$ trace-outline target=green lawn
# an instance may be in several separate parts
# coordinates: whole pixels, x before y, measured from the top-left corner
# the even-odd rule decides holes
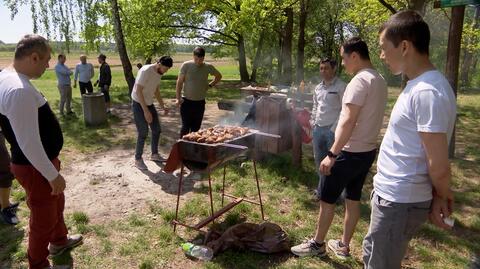
[[[91,223],[88,216],[79,211],[66,217],[70,231],[83,233],[89,242],[72,253],[77,268],[143,268],[214,268],[361,268],[361,242],[368,228],[369,216],[368,194],[371,190],[372,174],[370,174],[364,189],[361,218],[351,246],[353,258],[345,262],[338,260],[332,255],[328,258],[296,258],[288,253],[266,255],[245,251],[230,250],[221,254],[210,262],[204,263],[189,261],[180,251],[180,243],[195,237],[196,233],[181,228],[180,233],[174,234],[169,224],[174,216],[173,208],[151,201],[148,215],[131,214],[123,219],[101,223]],[[453,232],[442,231],[427,223],[412,241],[408,259],[403,263],[410,268],[467,268],[473,253],[480,253],[480,187],[479,183],[480,137],[478,130],[480,123],[480,92],[465,92],[458,95],[457,156],[453,161],[453,181],[456,203],[454,216],[455,228]],[[314,234],[318,205],[309,198],[318,181],[314,171],[312,154],[308,147],[304,147],[303,168],[293,168],[289,154],[272,157],[257,166],[265,205],[265,214],[269,220],[282,226],[289,235],[292,245]],[[66,150],[83,152],[102,151],[123,143],[115,126],[115,119],[110,121],[110,125],[95,129],[85,128],[81,118],[69,121],[60,120],[65,134]],[[28,210],[23,202],[20,212],[21,223],[16,228],[0,224],[0,268],[26,268],[25,228],[28,224]],[[253,180],[251,164],[240,168],[238,161],[228,166],[227,178],[229,189],[233,194],[255,197],[256,187]],[[208,209],[205,205],[207,187],[198,189],[190,201],[183,201],[179,216],[192,222],[208,215]],[[221,229],[246,219],[250,222],[260,223],[261,215],[257,206],[242,204],[228,213],[216,226]],[[50,70],[34,84],[39,87],[54,107],[58,101],[54,74]],[[128,99],[122,73],[119,69],[113,73],[114,80],[112,95],[114,103],[125,103]],[[215,101],[222,98],[237,98],[241,96],[235,86],[236,81],[229,81],[221,89],[210,92],[209,101]],[[174,69],[161,83],[162,92],[167,99],[174,97],[175,73]],[[343,209],[340,205],[327,238],[339,238],[342,230]],[[25,194],[15,182],[13,194],[13,200],[25,201]],[[78,89],[74,93],[75,110],[79,116],[81,110]],[[389,102],[390,110],[399,90],[391,88]],[[226,66],[219,68],[222,73],[234,72],[235,66]],[[219,195],[214,194],[215,208],[220,208]],[[220,180],[214,180],[214,190],[219,190],[221,186]],[[221,171],[215,171],[214,178],[220,179]],[[62,263],[68,255],[56,262]],[[94,140],[86,139],[95,136]]]

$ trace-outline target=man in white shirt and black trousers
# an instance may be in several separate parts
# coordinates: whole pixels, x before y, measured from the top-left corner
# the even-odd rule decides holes
[[[31,84],[30,80],[41,77],[49,64],[51,49],[46,39],[38,35],[26,35],[19,42],[16,47],[13,65],[0,73],[0,125],[8,142],[11,146],[11,170],[26,192],[28,205],[31,211],[29,226],[28,257],[29,269],[51,268],[47,257],[59,255],[66,250],[82,244],[82,237],[78,235],[67,236],[68,232],[63,215],[65,201],[64,192],[66,185],[65,180],[59,172],[60,168],[60,162],[58,158],[63,145],[63,136],[59,123],[44,96]]]

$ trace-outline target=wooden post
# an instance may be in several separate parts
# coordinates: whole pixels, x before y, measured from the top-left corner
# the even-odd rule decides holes
[[[295,117],[295,108],[292,108],[291,113],[291,124],[292,146],[292,151],[291,149],[292,157],[292,163],[297,167],[301,167],[302,161],[302,147],[301,132],[301,128],[297,121]]]
[[[445,71],[446,77],[450,84],[454,92],[455,96],[457,96],[458,79],[459,63],[463,25],[465,9],[465,6],[458,6],[452,7],[451,16],[451,21],[450,25],[447,52],[446,69]],[[451,138],[449,148],[449,158],[453,158],[455,154],[455,127]]]

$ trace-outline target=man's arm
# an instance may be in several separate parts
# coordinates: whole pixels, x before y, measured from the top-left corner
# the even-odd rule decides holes
[[[448,146],[447,135],[444,133],[435,133],[419,132],[423,147],[426,154],[428,173],[434,189],[432,206],[430,218],[434,224],[442,228],[449,229],[450,227],[443,222],[443,217],[447,217],[451,214],[453,205],[453,195],[450,189],[451,172],[450,163],[448,159]]]
[[[314,126],[316,117],[316,113],[318,105],[317,96],[317,88],[320,86],[316,86],[313,92],[313,103],[311,115],[310,123],[312,127]]]
[[[70,75],[73,73],[67,68],[69,67],[63,66],[59,66],[58,64],[55,68],[55,71],[63,75]]]
[[[143,92],[144,88],[145,87],[139,84],[135,84],[136,90],[137,95],[139,100],[138,100],[141,106],[144,113],[145,118],[148,124],[149,122],[149,125],[152,121],[152,116],[146,104]]]
[[[158,85],[155,92],[155,96],[160,105],[160,107],[164,110],[166,110],[166,108],[160,93],[159,87]]]
[[[221,73],[217,71],[218,72],[216,72],[212,75],[214,75],[214,80],[211,82],[209,84],[210,87],[214,87],[221,79],[222,77]]]
[[[352,134],[359,116],[362,107],[358,105],[348,103],[344,105],[341,113],[345,113],[345,117],[342,117],[338,124],[337,128],[335,132],[335,140],[330,150],[333,154],[338,155],[342,149],[349,140]],[[322,174],[326,175],[330,175],[331,169],[336,159],[326,156],[320,165],[320,170]]]
[[[181,92],[182,92],[184,81],[185,83],[185,74],[180,73],[178,76],[176,84],[176,103],[178,107],[182,102],[183,101],[182,98]]]

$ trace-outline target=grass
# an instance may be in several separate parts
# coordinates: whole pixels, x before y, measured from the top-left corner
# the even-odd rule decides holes
[[[67,225],[72,233],[82,233],[87,239],[84,245],[59,260],[58,263],[70,261],[72,254],[77,268],[149,268],[180,267],[213,269],[220,268],[361,268],[361,244],[369,223],[368,194],[372,187],[372,174],[369,174],[365,188],[362,203],[362,215],[352,242],[353,258],[345,262],[333,258],[296,258],[288,253],[268,255],[248,251],[228,250],[209,262],[203,263],[189,260],[182,254],[179,245],[198,236],[197,233],[181,228],[177,234],[173,233],[170,223],[174,216],[174,208],[151,200],[148,214],[132,214],[117,220],[110,220],[100,223],[92,223],[88,215],[83,212],[75,212],[66,216]],[[408,257],[403,264],[410,268],[467,268],[473,255],[480,253],[480,189],[479,185],[480,135],[477,130],[480,123],[480,92],[460,92],[458,98],[457,157],[452,160],[453,187],[456,192],[455,225],[454,232],[446,232],[426,223],[411,242]],[[317,183],[311,150],[305,146],[302,168],[293,167],[289,154],[273,156],[257,166],[260,179],[265,211],[268,220],[281,226],[288,234],[292,245],[300,242],[306,237],[311,237],[315,229],[318,206],[308,196]],[[60,119],[65,138],[65,151],[87,153],[94,151],[105,151],[113,147],[134,142],[116,127],[121,119],[112,117],[107,125],[96,128],[85,128],[82,118]],[[21,223],[14,228],[0,223],[0,268],[26,268],[26,235],[25,228],[28,224],[28,210],[23,202],[19,215]],[[233,161],[227,168],[227,190],[235,195],[244,195],[255,200],[256,192],[251,163],[241,167],[239,161]],[[181,199],[180,218],[191,224],[208,215],[206,186],[194,189],[192,199]],[[242,203],[219,220],[214,227],[221,230],[243,221],[261,223],[261,216],[258,206]],[[54,74],[48,70],[44,77],[34,82],[42,91],[53,107],[59,103]],[[112,88],[113,103],[124,104],[129,99],[121,70],[114,70],[114,84]],[[209,92],[209,102],[225,98],[238,98],[241,94],[236,90],[238,81],[225,81],[222,88]],[[333,223],[327,238],[339,238],[342,231],[343,207],[337,207]],[[161,87],[164,97],[173,99],[176,71],[172,70],[162,81]],[[18,183],[14,183],[12,200],[25,201],[25,195]],[[213,172],[213,188],[220,191],[221,170]],[[80,98],[77,89],[74,93],[74,111],[81,115]],[[390,110],[400,90],[392,88],[388,107]],[[220,71],[227,74],[235,71],[235,66],[219,66]],[[220,195],[214,192],[214,208],[220,208]]]

